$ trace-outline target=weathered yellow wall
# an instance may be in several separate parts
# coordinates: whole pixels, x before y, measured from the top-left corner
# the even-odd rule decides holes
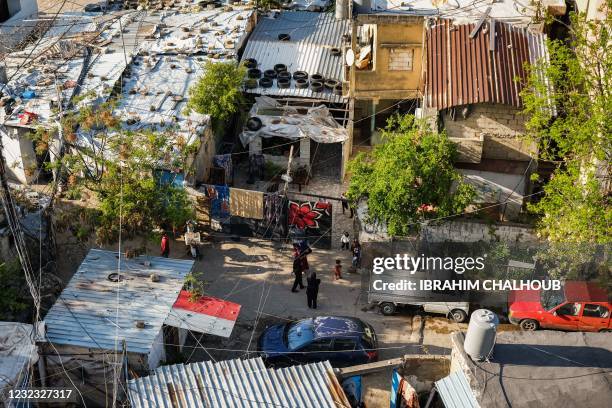
[[[374,45],[375,51],[372,71],[355,69],[354,82],[354,96],[358,98],[398,99],[416,97],[421,84],[423,50],[422,45],[424,27],[422,19],[418,22],[412,23],[395,22],[390,24],[377,23],[374,38]],[[390,48],[384,47],[384,45],[410,46],[414,51],[412,71],[389,71]]]

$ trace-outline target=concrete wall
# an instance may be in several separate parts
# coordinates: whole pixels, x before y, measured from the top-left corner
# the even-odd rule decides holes
[[[534,143],[525,140],[522,136],[525,132],[524,122],[528,119],[522,114],[520,109],[505,105],[491,104],[479,104],[470,106],[471,112],[464,120],[460,113],[460,108],[456,109],[455,120],[452,120],[448,110],[441,114],[443,125],[448,135],[452,140],[461,144],[464,138],[467,146],[482,137],[482,159],[498,159],[528,161],[537,151]],[[473,156],[464,162],[473,162]]]
[[[498,240],[504,242],[518,242],[537,243],[539,241],[533,229],[519,224],[491,224],[474,220],[468,221],[456,221],[446,222],[440,225],[433,225],[422,227],[421,235],[431,243],[458,242],[466,243],[482,241],[489,242]]]
[[[8,20],[0,24],[0,36],[2,40],[0,43],[0,53],[9,52],[18,44],[23,41],[36,25],[36,21],[24,21],[24,19],[34,20],[38,11],[38,4],[36,0],[8,0],[8,9],[11,16]]]
[[[193,158],[192,161],[187,164],[189,168],[193,163],[193,175],[189,181],[194,183],[205,182],[208,178],[214,155],[216,151],[216,145],[213,133],[212,132],[211,126],[205,126],[200,137],[200,148]]]
[[[586,14],[588,20],[597,20],[601,21],[605,19],[606,11],[600,11],[601,7],[606,5],[606,0],[577,0],[575,1],[578,11]]]
[[[375,24],[372,70],[358,70],[353,67],[354,73],[354,80],[351,85],[356,98],[375,99],[398,99],[416,97],[420,84],[420,79],[422,74],[423,38],[424,23],[422,18],[388,18],[391,16],[383,16],[371,15],[362,17],[371,19],[367,22]],[[408,54],[412,54],[412,70],[398,70],[406,63]],[[357,48],[355,40],[353,38],[353,50]]]
[[[37,165],[36,157],[32,140],[28,136],[30,129],[12,127],[4,127],[0,129],[0,136],[2,139],[4,157],[9,178],[14,181],[24,184],[31,182],[36,172],[34,171]]]
[[[504,203],[495,208],[504,220],[516,220],[522,210],[523,202],[523,196],[526,195],[526,190],[528,186],[528,177],[525,177],[521,174],[515,174],[475,170],[471,169],[459,169],[459,171],[464,177],[464,181],[474,187],[476,192],[473,202],[486,205],[498,203]]]
[[[161,361],[165,361],[166,357],[164,339],[164,335],[163,324],[160,330],[154,341],[151,349],[148,355],[148,369],[153,370],[159,366]]]

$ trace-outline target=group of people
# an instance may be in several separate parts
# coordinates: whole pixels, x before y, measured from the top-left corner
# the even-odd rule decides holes
[[[294,246],[293,273],[295,277],[291,292],[298,292],[297,288],[303,289],[306,288],[307,301],[308,308],[317,309],[317,299],[319,287],[321,280],[317,277],[316,272],[310,271],[307,257],[312,251],[309,246],[295,243]],[[303,285],[303,278],[304,272],[306,275],[306,287]]]
[[[350,250],[352,255],[352,264],[353,268],[358,268],[361,264],[361,245],[356,237],[351,241],[348,232],[344,232],[340,239],[341,243],[341,250]]]

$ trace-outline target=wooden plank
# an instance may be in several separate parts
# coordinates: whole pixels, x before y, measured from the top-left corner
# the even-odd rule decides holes
[[[406,362],[416,360],[424,361],[422,360],[435,361],[445,361],[450,360],[450,355],[404,355],[404,356],[397,358],[348,367],[338,369],[338,374],[342,377],[347,377],[355,375],[362,375],[400,366]]]
[[[491,11],[492,7],[490,6],[489,6],[479,20],[470,34],[469,37],[471,39],[475,38],[485,21]]]

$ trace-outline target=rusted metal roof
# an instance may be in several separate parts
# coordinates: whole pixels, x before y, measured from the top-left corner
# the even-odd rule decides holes
[[[272,69],[277,64],[285,64],[289,72],[304,71],[311,75],[317,73],[321,74],[325,79],[343,80],[343,59],[341,55],[336,55],[331,52],[332,48],[343,49],[343,34],[350,34],[350,20],[336,20],[333,13],[326,13],[295,11],[283,11],[273,17],[261,18],[247,42],[242,59],[252,58],[256,60],[261,71]],[[298,97],[321,99],[337,103],[345,102],[341,95],[337,95],[326,89],[320,92],[316,92],[308,88],[303,89],[297,88],[293,79],[289,88],[279,88],[275,80],[271,88],[258,87],[253,89],[247,89],[246,92],[262,95],[275,96]],[[282,41],[277,37],[281,34],[289,34],[289,40]]]
[[[131,406],[135,408],[166,407],[170,408],[207,407],[223,408],[246,407],[250,408],[267,407],[334,408],[351,406],[329,362],[321,362],[276,369],[266,367],[260,357],[244,360],[238,359],[215,362],[208,361],[189,364],[179,364],[158,367],[152,375],[130,380],[128,384],[128,394]]]
[[[428,107],[440,109],[463,105],[479,103],[498,103],[518,107],[522,105],[520,95],[527,78],[526,63],[534,63],[542,58],[546,58],[545,35],[530,32],[526,29],[493,20],[488,21],[478,31],[474,38],[470,38],[470,33],[475,29],[475,24],[454,25],[449,19],[438,19],[427,31],[427,68],[425,84],[426,103]]]

